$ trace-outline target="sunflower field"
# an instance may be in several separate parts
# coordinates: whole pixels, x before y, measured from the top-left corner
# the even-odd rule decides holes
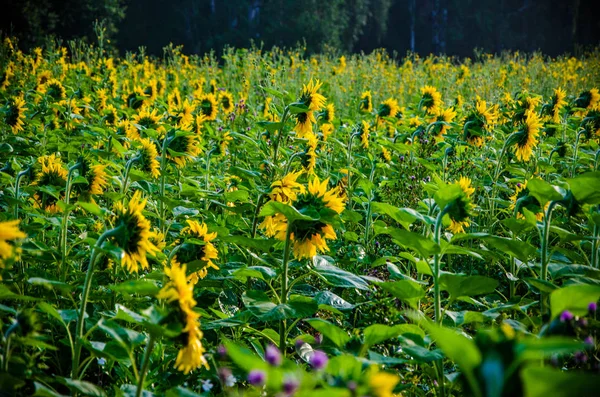
[[[538,54],[479,55],[473,59],[410,55],[398,61],[380,50],[368,55],[306,54],[304,49],[225,49],[222,56],[186,56],[179,47],[168,46],[159,60],[138,52],[111,58],[101,46],[51,44],[24,54],[13,39],[4,37],[0,49],[0,395],[49,396],[421,396],[592,396],[600,385],[600,170],[600,51],[551,59]]]

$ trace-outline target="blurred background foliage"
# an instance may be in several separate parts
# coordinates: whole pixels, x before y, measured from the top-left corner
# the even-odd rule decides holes
[[[534,51],[539,50],[552,56],[598,45],[600,41],[600,23],[597,0],[330,0],[65,0],[4,0],[0,19],[0,29],[6,34],[18,36],[22,48],[38,46],[52,36],[67,40],[78,38],[95,41],[94,21],[104,21],[106,44],[123,54],[127,51],[136,51],[143,46],[147,54],[162,55],[162,48],[171,43],[183,45],[186,52],[201,54],[212,50],[221,51],[225,46],[246,47],[254,45],[289,47],[302,42],[309,53],[331,48],[346,52],[369,52],[376,48],[385,48],[390,52],[443,53],[460,56],[472,56],[474,50],[497,53],[507,50]]]

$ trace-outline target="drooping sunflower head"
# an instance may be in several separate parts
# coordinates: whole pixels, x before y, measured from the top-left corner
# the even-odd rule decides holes
[[[469,217],[472,216],[472,212],[475,206],[472,202],[472,196],[475,190],[472,186],[470,178],[462,177],[455,184],[459,186],[462,192],[462,194],[451,203],[447,212],[450,222],[448,228],[453,234],[464,233],[464,228],[470,225]]]
[[[538,142],[539,131],[542,126],[540,119],[535,112],[528,112],[528,113],[520,131],[517,134],[518,139],[515,144],[515,154],[519,161],[529,161],[534,148]]]
[[[67,172],[59,158],[58,158],[54,154],[47,156],[38,157],[38,162],[41,166],[41,170],[37,173],[36,178],[32,184],[33,186],[53,187],[60,190],[66,187]],[[60,211],[60,208],[56,205],[59,199],[45,191],[40,190],[34,194],[34,206],[37,208],[42,208],[51,213],[55,213]]]
[[[383,146],[381,146],[381,150],[382,150],[381,154],[381,158],[386,162],[389,162],[393,159],[389,150]]]
[[[549,105],[552,119],[553,122],[557,124],[560,123],[560,110],[567,104],[566,100],[566,92],[560,88],[555,89]]]
[[[157,113],[156,109],[151,110],[147,107],[143,107],[133,118],[131,122],[139,126],[143,129],[153,129],[157,130],[160,126],[160,117]]]
[[[297,199],[297,195],[305,192],[305,187],[296,180],[302,175],[303,171],[289,173],[280,180],[276,181],[271,184],[271,192],[269,196],[271,200],[284,203],[289,203]]]
[[[334,129],[334,128],[333,124],[329,123],[325,123],[320,126],[320,129],[322,136],[323,141],[327,141],[328,137],[333,133]]]
[[[582,92],[576,100],[575,99],[574,105],[577,107],[587,109],[592,109],[596,107],[596,105],[600,103],[600,93],[597,87],[592,89]]]
[[[190,125],[193,121],[193,113],[195,109],[195,105],[186,99],[186,100],[178,105],[170,107],[169,113],[174,114],[174,116],[177,121],[178,126]]]
[[[65,89],[60,81],[56,79],[50,79],[44,85],[39,86],[38,91],[43,94],[44,94],[52,100],[54,101],[58,101],[62,100],[66,98],[66,93]]]
[[[316,152],[316,148],[314,145],[308,144],[300,157],[301,159],[301,163],[303,168],[309,175],[313,174],[315,169],[317,156]]]
[[[223,91],[219,93],[219,102],[224,113],[227,114],[231,113],[235,108],[232,94],[226,91]]]
[[[494,106],[488,108],[486,102],[480,99],[476,101],[475,111],[476,117],[483,123],[482,127],[488,131],[490,131],[495,125],[499,116],[496,110],[496,107]]]
[[[217,236],[217,232],[208,233],[208,228],[206,224],[191,220],[187,220],[188,225],[181,230],[180,236],[188,240],[181,244],[175,256],[176,260],[182,263],[186,264],[200,260],[202,266],[194,273],[190,277],[194,282],[201,278],[205,278],[210,268],[219,270],[219,267],[212,261],[218,259],[218,252],[212,242]]]
[[[370,129],[370,125],[364,120],[359,123],[357,127],[357,131],[359,134],[362,148],[366,149],[369,147]]]
[[[444,139],[444,136],[450,127],[448,124],[453,121],[457,114],[453,107],[450,107],[444,110],[440,108],[436,114],[433,122],[439,124],[432,128],[432,132],[436,137],[437,140],[440,141]]]
[[[323,116],[323,121],[326,123],[332,123],[335,117],[335,107],[333,103],[329,103],[326,107]]]
[[[4,123],[10,127],[14,135],[24,130],[25,112],[27,109],[25,106],[25,101],[22,96],[17,96],[9,100],[4,108]]]
[[[378,117],[382,118],[387,117],[395,117],[400,109],[397,100],[389,98],[383,102],[379,107],[377,113]]]
[[[586,116],[581,122],[580,126],[585,132],[588,139],[592,138],[600,138],[600,109],[598,110],[592,110],[588,111]]]
[[[170,303],[175,305],[175,310],[181,323],[183,324],[180,338],[184,346],[179,350],[174,367],[178,370],[186,374],[202,366],[208,369],[208,363],[204,355],[205,351],[201,342],[203,334],[200,328],[199,314],[194,311],[196,303],[193,297],[194,282],[190,278],[186,276],[186,265],[181,265],[175,260],[171,260],[171,266],[164,269],[165,274],[169,277],[169,281],[163,287],[157,295],[157,299],[165,299]]]
[[[104,108],[102,112],[103,116],[103,120],[106,124],[110,126],[114,126],[118,124],[119,119],[116,108],[111,103]]]
[[[230,132],[224,132],[221,136],[218,141],[219,155],[223,156],[226,154],[231,141],[233,141],[233,137],[231,136]]]
[[[139,140],[140,144],[139,159],[140,168],[145,172],[150,173],[153,178],[158,178],[160,175],[160,164],[157,159],[158,155],[158,152],[155,145],[149,138],[144,138]]]
[[[306,138],[308,135],[312,135],[313,124],[317,122],[316,121],[313,111],[309,111],[307,112],[299,113],[295,115],[296,120],[296,124],[294,129],[296,133],[298,138]]]
[[[78,200],[84,202],[88,202],[92,201],[92,195],[102,195],[105,189],[108,184],[106,170],[105,172],[106,165],[97,164],[95,165],[90,165],[87,159],[82,167],[80,175],[87,179],[87,184],[82,183],[74,184],[73,187],[73,192],[78,196]]]
[[[435,87],[431,86],[423,86],[421,90],[422,97],[420,101],[420,109],[424,109],[429,114],[435,114],[440,106],[442,105],[442,99],[441,94]]]
[[[371,112],[373,108],[371,92],[370,91],[366,91],[362,93],[359,103],[359,110],[363,112],[369,113]]]
[[[19,229],[20,220],[15,220],[0,222],[0,270],[6,267],[6,265],[17,259],[20,253],[20,248],[14,245],[14,240],[23,239],[27,237],[26,234]],[[0,275],[0,281],[2,278]]]
[[[134,194],[127,206],[120,202],[115,203],[113,223],[115,227],[119,227],[119,232],[113,238],[113,242],[124,251],[121,256],[121,264],[131,273],[137,273],[140,268],[145,269],[149,268],[147,255],[153,255],[157,253],[158,249],[150,240],[154,234],[151,230],[150,221],[145,218],[142,212],[146,205],[147,200],[142,198],[141,190],[137,190]]]
[[[218,111],[218,103],[215,94],[211,93],[206,93],[208,94],[203,94],[200,98],[200,106],[199,106],[201,113],[205,116],[207,120],[212,121],[216,120]]]
[[[309,111],[317,111],[325,106],[326,98],[317,91],[322,87],[322,83],[318,80],[313,80],[312,77],[308,84],[303,85],[299,101],[309,108]]]
[[[171,159],[175,162],[177,167],[180,168],[184,167],[187,162],[191,160],[191,158],[196,157],[201,153],[201,147],[200,136],[196,135],[187,135],[185,136],[181,136],[175,137],[171,143],[169,144],[169,148],[174,152],[183,153],[183,155],[175,155],[168,154],[167,158]]]

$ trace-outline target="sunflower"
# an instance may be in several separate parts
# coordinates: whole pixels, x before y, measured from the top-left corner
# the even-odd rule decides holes
[[[325,252],[330,251],[326,241],[338,238],[332,226],[323,219],[316,221],[296,221],[291,225],[290,240],[293,244],[293,252],[296,259],[311,258],[319,252]],[[323,214],[328,210],[340,215],[345,207],[344,198],[337,187],[327,190],[329,178],[321,182],[316,176],[309,182],[307,191],[297,196],[296,200],[290,201],[290,205],[302,213],[309,211]],[[267,218],[261,225],[265,230],[265,235],[285,241],[288,226],[287,220],[281,213]]]
[[[187,220],[188,225],[181,230],[180,236],[184,238],[191,238],[195,240],[200,240],[204,244],[185,242],[181,245],[175,257],[177,261],[186,264],[191,262],[200,261],[202,265],[201,269],[189,276],[195,284],[199,278],[207,277],[209,267],[219,271],[219,267],[212,261],[218,259],[218,252],[212,242],[217,236],[217,232],[208,233],[207,225],[193,220]]]
[[[366,91],[362,93],[359,104],[359,110],[363,112],[370,113],[373,109],[371,92],[370,91]]]
[[[330,103],[329,103],[322,114],[322,118],[325,123],[332,123],[334,119],[335,115],[335,108],[334,104]]]
[[[475,105],[475,109],[469,113],[465,120],[465,123],[463,128],[465,136],[464,137],[469,144],[479,148],[483,146],[485,133],[492,130],[497,120],[498,116],[495,107],[488,108],[486,102],[478,98]]]
[[[182,103],[181,95],[179,90],[176,86],[168,96],[167,102],[168,102],[169,107],[176,108],[178,108]]]
[[[177,125],[181,127],[182,126],[191,124],[194,120],[193,115],[194,109],[195,111],[195,106],[186,99],[184,102],[176,106],[171,107],[170,113],[175,114],[177,121]]]
[[[312,111],[307,111],[309,112],[299,113],[295,115],[296,119],[296,124],[294,129],[296,132],[298,138],[305,138],[309,135],[313,133],[312,130],[313,123],[317,123],[315,117]]]
[[[301,184],[297,182],[298,177],[302,175],[303,171],[300,171],[289,173],[280,180],[276,181],[271,184],[271,191],[269,195],[271,200],[287,204],[297,199],[297,195],[305,192],[305,187]]]
[[[20,220],[15,220],[0,222],[0,269],[3,269],[8,261],[19,256],[19,249],[14,246],[12,242],[14,240],[27,238],[26,234],[19,230],[19,226]]]
[[[41,166],[41,171],[37,174],[36,178],[32,184],[34,186],[41,186],[46,187],[51,186],[65,189],[68,171],[63,166],[60,160],[54,154],[47,156],[43,156],[37,159]],[[61,211],[57,204],[60,199],[43,191],[39,191],[34,194],[34,207],[38,208],[42,208],[48,212],[55,213]]]
[[[234,109],[235,108],[232,94],[226,91],[223,91],[219,93],[219,102],[224,113],[227,114],[231,113]]]
[[[386,148],[382,146],[381,147],[382,152],[381,154],[381,158],[386,162],[390,162],[392,158],[390,151]]]
[[[107,125],[112,126],[116,126],[119,121],[119,119],[116,108],[115,109],[114,105],[110,104],[104,108],[102,112],[103,114],[103,120]]]
[[[377,113],[378,118],[394,117],[399,113],[400,108],[396,100],[392,98],[389,98],[383,102],[379,107]]]
[[[579,108],[591,109],[595,108],[598,103],[600,103],[600,93],[597,88],[593,88],[589,90],[582,92],[576,100],[575,99],[574,105]]]
[[[183,168],[188,161],[190,161],[190,157],[194,157],[198,156],[201,152],[200,141],[200,137],[197,135],[188,135],[186,136],[179,136],[175,138],[169,145],[169,149],[175,152],[180,153],[184,153],[184,155],[177,156],[173,156],[169,153],[166,158],[172,159],[176,164],[177,168]]]
[[[567,103],[565,99],[566,97],[566,92],[560,88],[554,89],[554,94],[550,103],[551,107],[551,111],[552,121],[556,124],[560,124],[560,119],[559,115],[560,111]]]
[[[464,233],[464,228],[470,225],[469,217],[474,207],[474,205],[471,198],[475,190],[471,185],[471,180],[465,177],[461,177],[458,182],[454,182],[461,188],[463,194],[456,199],[450,205],[448,213],[450,220],[450,224],[448,228],[453,234]]]
[[[533,151],[533,148],[537,145],[539,132],[541,127],[541,123],[539,118],[535,112],[528,112],[525,121],[522,126],[523,128],[519,133],[519,139],[515,145],[515,156],[521,161],[529,161]]]
[[[160,117],[157,113],[157,109],[150,110],[146,107],[144,107],[133,117],[131,121],[134,126],[138,127],[138,129],[153,129],[158,131],[160,128]]]
[[[209,367],[204,355],[205,351],[201,342],[203,334],[200,328],[199,314],[194,311],[196,303],[193,297],[193,293],[194,283],[190,281],[186,274],[186,265],[180,265],[175,259],[171,264],[171,268],[165,267],[164,272],[169,278],[169,282],[161,289],[157,295],[157,299],[164,299],[171,303],[177,302],[177,310],[180,320],[184,325],[182,331],[182,339],[185,345],[179,351],[175,363],[175,368],[187,374],[203,365],[207,370]]]
[[[155,236],[150,227],[150,221],[145,218],[142,212],[146,205],[147,200],[141,198],[141,191],[137,190],[126,207],[121,202],[117,202],[114,207],[114,222],[115,227],[122,226],[119,234],[113,237],[114,243],[123,250],[121,257],[121,264],[131,273],[139,271],[139,268],[146,269],[149,267],[147,259],[147,255],[153,255],[158,252],[158,248],[149,240]]]
[[[62,100],[66,98],[66,93],[65,89],[60,81],[56,79],[50,79],[44,84],[38,87],[38,91],[43,94],[45,94],[53,100],[58,101]]]
[[[13,134],[17,134],[21,131],[24,131],[25,110],[26,112],[27,108],[25,106],[25,102],[22,96],[18,96],[9,100],[4,110],[4,121],[7,125],[11,127]]]
[[[357,127],[360,134],[359,137],[360,135],[361,144],[362,148],[367,149],[369,146],[370,128],[369,124],[365,121],[363,120]]]
[[[400,377],[397,375],[377,370],[377,366],[373,366],[369,373],[369,380],[368,384],[370,389],[370,394],[374,397],[393,397],[396,395],[392,392],[396,386],[400,381]]]
[[[218,111],[218,105],[216,97],[213,93],[203,94],[200,98],[200,107],[201,113],[205,116],[207,120],[212,121],[216,120]]]
[[[544,217],[544,212],[539,204],[538,200],[532,196],[529,195],[529,191],[527,188],[528,180],[523,183],[517,183],[515,189],[515,193],[510,198],[511,203],[508,209],[512,212],[514,212],[516,205],[518,200],[524,198],[520,203],[519,209],[516,215],[517,219],[524,219],[523,208],[526,208],[530,211],[535,214],[537,220],[542,221]]]
[[[299,101],[308,107],[309,111],[315,111],[319,110],[325,106],[326,98],[322,95],[317,92],[322,85],[322,83],[318,80],[315,81],[311,78],[310,82],[306,85],[303,85]]]
[[[219,154],[221,155],[225,155],[229,146],[230,142],[233,141],[233,138],[229,132],[225,132],[221,137],[218,143],[219,150]]]
[[[329,123],[325,123],[320,126],[320,129],[322,136],[323,141],[327,141],[328,137],[333,133],[334,129],[334,128],[333,124]]]
[[[445,123],[450,123],[453,121],[457,114],[453,107],[451,107],[444,110],[440,108],[437,113],[432,122]],[[435,136],[437,142],[444,140],[444,136],[450,127],[445,124],[440,124],[435,126],[432,132]]]
[[[103,194],[105,188],[108,184],[107,175],[105,171],[106,165],[96,164],[98,165],[89,166],[85,160],[80,175],[87,179],[88,184],[75,184],[73,190],[77,195],[79,201],[86,202],[92,201],[91,196],[94,195],[99,195]]]
[[[438,110],[438,109],[442,104],[441,93],[437,91],[436,87],[430,86],[426,86],[421,88],[421,92],[422,96],[420,103],[419,108],[424,108],[428,114],[435,114]]]
[[[141,144],[139,164],[144,172],[149,172],[153,178],[158,178],[160,175],[160,164],[158,160],[157,161],[158,153],[155,145],[149,138],[139,139],[140,144]]]
[[[314,168],[315,170],[317,156],[316,151],[316,147],[312,144],[309,143],[304,151],[301,156],[301,163],[304,169],[309,175],[314,174]]]

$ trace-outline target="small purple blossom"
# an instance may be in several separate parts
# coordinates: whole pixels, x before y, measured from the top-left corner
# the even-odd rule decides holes
[[[571,321],[574,317],[572,313],[566,310],[562,312],[560,316],[560,321],[562,322],[566,322]]]
[[[254,386],[261,386],[265,383],[266,379],[266,375],[264,371],[258,370],[253,370],[249,372],[247,379],[250,384]]]
[[[588,306],[588,310],[590,314],[594,314],[597,310],[597,303],[595,302],[590,302]]]
[[[284,380],[283,385],[283,390],[286,396],[290,396],[294,394],[297,390],[299,386],[299,382],[296,379],[292,378],[288,378]]]
[[[219,345],[217,349],[217,352],[219,356],[221,359],[225,359],[227,356],[227,350],[225,346],[223,345]]]
[[[277,366],[281,365],[282,361],[282,356],[278,348],[273,345],[268,345],[265,352],[265,359],[269,364],[273,366]]]
[[[589,346],[595,346],[595,342],[593,337],[591,336],[589,336],[584,339],[584,344],[588,345]]]
[[[295,342],[295,347],[296,349],[300,349],[305,343],[302,339],[297,339]]]
[[[311,356],[309,360],[309,362],[314,369],[319,370],[325,368],[328,362],[328,358],[325,352],[319,350],[315,350]]]
[[[574,354],[574,358],[577,363],[586,363],[588,359],[587,355],[583,352],[579,351]]]

